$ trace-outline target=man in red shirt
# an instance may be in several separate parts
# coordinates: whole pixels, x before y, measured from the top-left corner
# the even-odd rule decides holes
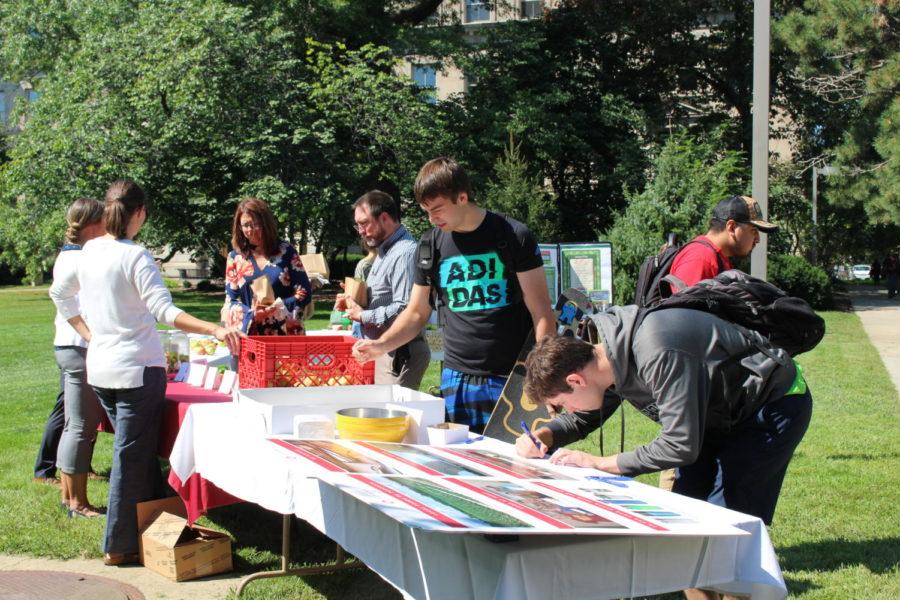
[[[765,220],[758,204],[753,198],[746,196],[731,196],[719,202],[713,209],[707,233],[696,237],[677,254],[670,269],[669,275],[681,281],[684,285],[678,286],[668,278],[674,292],[691,286],[702,280],[711,278],[723,271],[733,268],[731,258],[742,258],[748,256],[759,241],[761,231],[769,234],[777,229],[776,225]],[[674,478],[674,469],[660,471],[659,487],[668,491],[673,490]]]
[[[733,268],[731,259],[747,257],[759,241],[760,232],[771,233],[777,229],[777,225],[766,221],[758,204],[753,198],[746,196],[732,196],[719,202],[713,210],[707,233],[696,237],[682,249],[674,259],[669,274],[683,282],[685,286],[677,288],[689,287],[704,279],[711,278],[723,271]]]

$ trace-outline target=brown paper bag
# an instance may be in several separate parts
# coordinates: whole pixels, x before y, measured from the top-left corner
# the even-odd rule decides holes
[[[350,277],[346,277],[344,281],[344,293],[351,299],[359,305],[364,308],[367,306],[367,287],[365,281],[360,281]]]
[[[268,277],[262,276],[252,280],[251,286],[257,305],[262,306],[269,306],[273,304],[275,300],[274,292]]]
[[[320,254],[308,254],[300,255],[300,259],[306,272],[310,277],[314,274],[320,275],[326,279],[328,279],[330,272],[328,265],[323,254],[319,253]]]

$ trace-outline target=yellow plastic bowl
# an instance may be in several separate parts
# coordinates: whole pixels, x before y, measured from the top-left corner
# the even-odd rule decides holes
[[[392,442],[401,442],[406,435],[409,425],[409,418],[405,412],[373,407],[365,407],[363,408],[351,408],[338,410],[336,414],[336,427],[341,439]]]

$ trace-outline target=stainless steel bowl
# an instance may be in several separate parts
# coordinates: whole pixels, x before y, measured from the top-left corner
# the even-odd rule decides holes
[[[336,414],[348,417],[359,418],[394,418],[407,416],[406,412],[398,410],[375,407],[361,407],[359,408],[347,408],[338,410]]]

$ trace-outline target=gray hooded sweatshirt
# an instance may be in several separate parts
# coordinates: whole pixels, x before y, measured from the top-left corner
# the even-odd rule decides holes
[[[672,308],[649,313],[635,332],[636,306],[611,308],[592,317],[613,370],[615,384],[606,391],[602,408],[598,410],[563,414],[548,425],[552,432],[555,446],[562,446],[584,437],[603,423],[624,400],[661,425],[659,436],[649,443],[618,455],[617,464],[624,474],[633,475],[693,464],[697,458],[707,431],[731,431],[755,414],[764,404],[781,397],[791,387],[796,375],[795,366],[787,352],[770,344],[763,336],[701,311]]]

